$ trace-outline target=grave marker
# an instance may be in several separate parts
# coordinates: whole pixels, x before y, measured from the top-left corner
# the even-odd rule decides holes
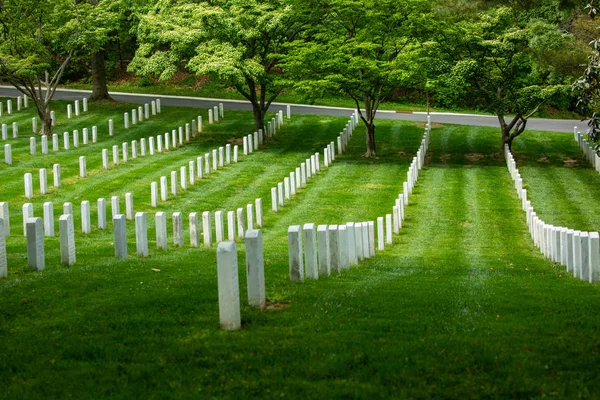
[[[105,230],[106,228],[107,223],[106,212],[106,200],[103,198],[99,198],[97,201],[97,205],[98,229],[101,230]]]
[[[237,251],[235,242],[223,242],[218,245],[217,252],[218,285],[219,303],[219,312],[221,329],[229,330],[237,330],[241,328],[240,306],[239,293]]]
[[[8,202],[0,202],[0,217],[4,222],[3,228],[0,232],[1,233],[2,233],[4,237],[6,237],[10,236],[10,219],[9,206]]]
[[[45,266],[44,240],[43,229],[43,222],[41,218],[32,218],[34,217],[28,219],[26,223],[27,239],[27,249],[28,265],[31,269],[39,271],[44,270]]]
[[[290,226],[288,229],[289,264],[290,279],[293,281],[298,281],[302,282],[304,279],[304,273],[302,251],[302,244],[301,227],[297,225],[295,226]]]
[[[235,214],[232,210],[227,213],[227,217],[228,233],[227,231],[228,237],[228,241],[235,241]]]
[[[88,235],[91,231],[90,207],[90,205],[89,201],[82,201],[81,204],[81,210],[82,232]]]
[[[125,215],[118,214],[113,217],[114,233],[114,239],[115,257],[120,259],[123,258],[127,258],[128,254],[127,247],[126,224],[126,219]]]
[[[305,256],[305,267],[306,275],[307,279],[318,279],[319,271],[318,267],[317,252],[317,234],[315,225],[314,223],[304,224],[303,229],[304,252]]]
[[[55,233],[54,226],[54,217],[53,202],[43,202],[43,213],[44,235],[46,236],[53,237]]]
[[[166,250],[168,246],[167,243],[167,233],[166,216],[166,212],[157,212],[155,215],[156,240],[156,245],[158,249]]]
[[[173,238],[175,247],[184,247],[184,240],[183,223],[182,216],[181,212],[174,212],[172,216],[173,228]]]
[[[212,235],[212,228],[211,213],[207,211],[206,211],[202,213],[203,228],[204,246],[209,247],[211,247],[213,242]]]
[[[200,231],[199,229],[198,214],[197,212],[193,212],[189,214],[189,222],[190,242],[190,246],[193,247],[199,247],[199,235]]]
[[[317,229],[318,251],[319,273],[321,275],[330,276],[330,255],[329,234],[327,225],[319,225]]]
[[[215,226],[216,242],[219,243],[225,241],[224,223],[223,216],[223,212],[221,211],[216,211],[215,214]]]
[[[266,301],[264,277],[264,256],[262,234],[261,230],[248,230],[245,235],[246,255],[247,286],[248,296],[248,304],[252,307],[264,310]]]

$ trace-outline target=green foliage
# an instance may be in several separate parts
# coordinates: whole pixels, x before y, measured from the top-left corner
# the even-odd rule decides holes
[[[402,66],[407,64],[407,57],[414,50],[422,28],[426,25],[428,3],[421,0],[381,1],[331,0],[318,3],[313,11],[321,17],[319,23],[306,32],[304,37],[288,45],[289,53],[283,57],[283,68],[287,75],[288,83],[311,99],[334,93],[342,93],[354,100],[356,106],[360,111],[362,119],[369,129],[373,129],[372,136],[367,145],[367,156],[375,155],[374,128],[375,112],[383,101],[393,96],[394,89],[406,80],[407,76]]]

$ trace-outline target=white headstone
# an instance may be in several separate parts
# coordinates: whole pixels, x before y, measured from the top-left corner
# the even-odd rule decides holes
[[[344,223],[338,226],[338,242],[339,258],[342,269],[349,269],[350,264],[348,250],[349,252],[348,237],[347,227]]]
[[[273,212],[277,212],[278,210],[278,201],[277,190],[276,188],[272,188],[271,190],[272,204],[272,210]]]
[[[129,220],[133,220],[135,216],[133,194],[131,193],[127,193],[125,194],[126,214],[126,218]]]
[[[52,147],[54,152],[60,151],[59,150],[59,145],[58,136],[57,134],[53,134],[52,137]]]
[[[183,221],[181,212],[174,212],[172,216],[173,230],[173,242],[175,247],[184,247],[184,242]]]
[[[114,233],[114,238],[115,258],[127,258],[128,255],[127,246],[126,223],[126,219],[125,215],[118,214],[113,217]]]
[[[180,167],[180,185],[184,190],[187,189],[187,169],[184,165],[184,167]]]
[[[79,159],[79,163],[80,177],[82,178],[86,178],[87,176],[86,157],[84,156],[80,156]]]
[[[71,202],[64,202],[63,205],[63,214],[73,214],[73,207]]]
[[[255,206],[256,224],[257,226],[262,227],[264,226],[263,213],[262,199],[258,198],[259,199],[255,199]]]
[[[83,128],[82,130],[83,144],[85,145],[89,144],[89,132],[87,128]]]
[[[26,223],[27,239],[27,249],[28,265],[31,269],[39,271],[44,270],[45,266],[44,241],[43,228],[43,222],[41,218],[29,218]]]
[[[369,245],[370,255],[371,257],[376,255],[375,250],[375,232],[374,221],[370,221],[368,222],[369,240]]]
[[[170,176],[171,180],[171,193],[175,196],[179,195],[178,194],[178,180],[177,173],[176,171],[172,171]]]
[[[219,243],[225,241],[225,232],[224,225],[223,212],[221,211],[216,211],[215,214],[215,230],[216,242]]]
[[[590,232],[589,237],[589,276],[588,278],[590,283],[594,282],[598,282],[600,279],[600,236],[598,232]]]
[[[236,235],[235,228],[235,212],[231,211],[227,212],[227,225],[228,229],[227,233],[228,241],[235,241],[235,233]]]
[[[311,223],[303,225],[303,239],[304,243],[305,265],[306,279],[318,279],[319,271],[317,256],[317,233],[315,224]]]
[[[115,216],[116,216],[120,214],[120,207],[119,200],[118,196],[112,196],[111,199],[111,216],[114,220]]]
[[[30,155],[35,156],[36,154],[36,138],[34,137],[30,137]]]
[[[254,205],[252,204],[247,204],[246,209],[247,230],[255,229],[254,228]]]
[[[349,265],[354,266],[358,265],[358,260],[356,252],[356,229],[353,222],[349,222],[345,224],[347,228],[348,246],[348,255]]]
[[[33,191],[32,174],[30,173],[25,173],[24,176],[24,185],[25,197],[29,199],[33,198]]]
[[[155,215],[156,240],[156,245],[158,249],[166,250],[168,246],[167,243],[167,233],[166,212],[157,212]]]
[[[329,235],[329,252],[330,258],[329,263],[331,271],[339,273],[341,272],[340,247],[339,238],[338,225],[329,225],[328,229]]]
[[[47,135],[43,135],[41,138],[41,150],[44,155],[48,154],[48,137]]]
[[[238,237],[240,238],[244,238],[245,232],[244,210],[243,208],[242,208],[238,208],[237,211],[237,229]]]
[[[264,309],[266,301],[264,277],[264,255],[262,237],[262,232],[259,230],[248,230],[245,235],[246,255],[247,286],[248,296],[248,302],[251,307],[260,309]]]
[[[55,233],[54,224],[54,217],[53,202],[43,202],[43,215],[44,231],[44,235],[47,236],[53,237]]]
[[[329,238],[328,225],[319,225],[317,229],[318,251],[319,274],[327,276],[330,275],[330,255]]]
[[[33,218],[33,205],[30,203],[24,203],[22,207],[23,230],[23,235],[27,237],[27,221],[31,218]]]
[[[40,189],[40,193],[43,194],[47,194],[48,190],[47,181],[47,172],[45,168],[41,168],[39,171]]]
[[[113,149],[112,147],[113,153],[113,164],[115,165],[119,165],[120,156],[119,155],[119,148],[117,145],[113,145]]]
[[[5,144],[4,148],[5,158],[5,164],[10,165],[12,165],[12,151],[11,144]]]
[[[385,227],[386,225],[386,238],[385,242],[388,244],[392,244],[392,229],[393,231],[392,222],[392,215],[390,214],[386,214]]]
[[[74,265],[76,261],[76,253],[75,242],[74,223],[73,216],[70,214],[64,214],[59,217],[59,230],[60,242],[61,264],[69,266]]]
[[[91,213],[89,201],[82,201],[81,204],[81,214],[82,228],[82,232],[87,234],[91,232],[91,217],[90,213]]]
[[[199,247],[199,236],[200,232],[199,227],[198,212],[193,212],[189,214],[189,224],[190,246],[193,247]]]
[[[288,227],[288,238],[289,260],[289,265],[290,279],[293,281],[298,281],[302,282],[304,279],[304,273],[302,249],[302,234],[300,226],[297,225]]]
[[[233,162],[236,163],[238,162],[238,145],[235,145],[233,151]]]
[[[105,230],[106,228],[107,223],[106,212],[106,199],[100,197],[97,201],[97,205],[98,229],[101,230]]]
[[[8,202],[0,202],[0,217],[4,222],[3,229],[0,233],[3,233],[3,236],[6,237],[10,236],[10,219],[9,206]]]
[[[213,242],[212,237],[212,228],[211,213],[207,211],[206,211],[202,213],[203,229],[204,245],[207,247],[211,247]]]
[[[218,291],[219,299],[219,312],[221,329],[229,330],[237,330],[241,328],[240,304],[239,293],[238,270],[237,250],[234,242],[223,242],[218,245],[217,252]]]

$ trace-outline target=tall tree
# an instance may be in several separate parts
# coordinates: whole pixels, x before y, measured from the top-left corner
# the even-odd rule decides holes
[[[437,93],[438,101],[447,101],[453,105],[458,104],[492,113],[497,116],[501,130],[502,146],[507,145],[511,148],[513,140],[525,131],[528,120],[555,94],[566,91],[567,87],[565,80],[543,58],[544,52],[563,47],[568,37],[560,32],[555,25],[541,21],[520,20],[513,9],[506,7],[498,7],[479,13],[471,17],[447,24],[438,34],[437,42],[430,44],[430,51],[439,55],[440,65],[446,65],[447,69],[439,77],[437,84]]]
[[[41,134],[50,135],[52,123],[49,104],[59,83],[65,68],[73,55],[78,32],[77,4],[75,0],[5,0],[0,3],[0,21],[2,40],[0,44],[0,79],[9,83],[22,93],[30,97],[35,104],[41,123]]]
[[[289,53],[283,57],[284,71],[289,74],[289,83],[301,92],[314,97],[331,93],[336,94],[343,93],[354,100],[360,116],[366,127],[366,157],[376,157],[375,124],[376,113],[381,103],[392,96],[396,86],[403,82],[406,57],[411,54],[417,41],[426,25],[428,2],[420,0],[372,0],[368,1],[348,0],[325,0],[312,3],[313,11],[321,17],[319,22],[303,38],[289,45]]]
[[[304,11],[292,0],[223,0],[219,1],[165,0],[158,3],[157,7],[142,17],[138,33],[139,48],[128,69],[140,75],[154,75],[163,80],[169,80],[176,72],[187,69],[199,75],[211,75],[236,90],[252,103],[256,129],[264,129],[264,116],[270,105],[282,91],[278,61],[285,49],[284,44],[293,40],[302,32],[307,23]]]
[[[577,92],[578,100],[578,104],[584,115],[589,116],[588,125],[588,136],[595,144],[596,153],[600,151],[600,115],[598,115],[598,103],[600,99],[600,39],[595,39],[590,43],[591,49],[591,54],[589,55],[588,64],[585,69],[583,75],[581,75],[573,85],[573,89]],[[600,11],[593,0],[586,7],[589,15],[593,20],[597,17]]]

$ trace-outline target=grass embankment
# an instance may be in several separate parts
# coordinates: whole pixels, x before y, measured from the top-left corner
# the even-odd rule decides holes
[[[395,245],[342,275],[297,284],[288,281],[286,227],[306,222],[327,223],[370,220],[389,212],[422,136],[422,129],[406,123],[380,122],[378,129],[381,159],[363,160],[364,136],[361,128],[353,137],[349,151],[330,168],[313,179],[279,214],[269,212],[270,189],[302,161],[334,138],[346,119],[296,116],[270,146],[213,175],[158,209],[183,212],[238,208],[260,196],[264,200],[266,224],[264,231],[268,309],[260,313],[245,306],[244,248],[239,243],[243,330],[238,332],[219,331],[214,248],[151,250],[150,257],[114,260],[111,231],[77,235],[78,264],[69,268],[59,266],[56,245],[46,245],[48,265],[45,272],[27,272],[18,209],[22,201],[22,172],[39,165],[2,167],[2,177],[15,188],[2,192],[2,200],[10,200],[15,234],[9,238],[9,278],[0,281],[0,398],[282,398],[370,398],[593,397],[597,395],[598,329],[599,288],[562,274],[562,268],[544,259],[530,241],[517,197],[500,153],[495,154],[498,132],[487,128],[447,127],[433,129],[427,167],[421,173],[401,235],[394,238]],[[223,124],[212,126],[194,144],[153,161],[142,159],[78,182],[34,201],[37,216],[44,200],[76,202],[133,191],[137,210],[154,211],[149,208],[149,183],[162,173],[183,165],[183,161],[251,130],[250,114],[229,112]],[[155,128],[142,124],[126,134],[128,139],[146,137],[192,118],[198,112],[166,108]],[[129,221],[130,253],[133,249],[133,226]],[[40,167],[53,162],[49,156],[39,158]],[[80,150],[69,155],[75,168]],[[100,158],[101,144],[88,155]],[[181,121],[166,120],[181,111]],[[121,131],[113,143],[123,142]]]

